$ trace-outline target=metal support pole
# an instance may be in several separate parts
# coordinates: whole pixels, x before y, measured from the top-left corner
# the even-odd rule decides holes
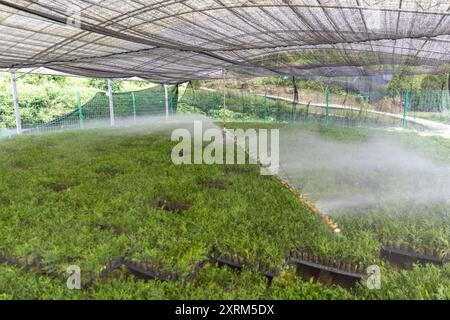
[[[326,126],[330,125],[329,124],[329,92],[327,89],[326,94]]]
[[[166,120],[170,119],[169,118],[169,100],[168,89],[168,85],[166,84],[164,84],[165,98],[166,117]]]
[[[444,112],[446,103],[445,91],[443,89],[441,92],[441,106],[439,112],[440,110],[441,114]]]
[[[133,92],[131,93],[132,97],[133,111],[134,122],[136,123],[137,116],[136,103],[136,98],[134,93]]]
[[[174,106],[174,102],[175,96],[171,98],[170,99],[170,106],[169,110],[170,108],[170,113],[172,116],[173,117],[175,113]]]
[[[108,81],[108,90],[109,98],[110,116],[110,121],[111,127],[115,126],[114,106],[113,101],[113,82],[110,78]]]
[[[447,82],[447,87],[450,94],[450,72],[448,75]]]
[[[224,69],[222,70],[223,76],[223,95],[224,93],[223,100],[224,105],[223,108],[223,115],[224,129],[226,129],[226,120],[227,122],[226,113],[226,86],[225,75],[225,71]]]
[[[408,111],[409,105],[409,92],[410,91],[406,90],[404,92],[404,106],[403,123],[403,128],[406,129],[407,125],[407,121],[406,119]]]
[[[11,81],[11,85],[13,98],[13,102],[15,111],[16,127],[17,134],[22,134],[22,126],[20,113],[19,106],[19,101],[16,83],[15,73],[14,72],[10,72]]]
[[[79,118],[80,128],[83,129],[84,127],[84,117],[81,102],[80,93],[78,92],[76,93],[77,101],[77,105],[79,114]]]

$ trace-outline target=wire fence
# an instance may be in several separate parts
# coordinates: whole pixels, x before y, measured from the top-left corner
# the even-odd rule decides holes
[[[98,92],[86,103],[82,105],[80,94],[76,92],[76,105],[72,111],[47,122],[27,124],[25,121],[23,124],[24,132],[34,132],[51,131],[72,128],[83,128],[93,126],[99,126],[102,122],[109,125],[112,116],[116,125],[125,122],[136,121],[140,118],[150,116],[160,116],[166,114],[166,96],[164,91],[151,89],[136,92],[117,93],[113,93],[113,116],[111,115],[111,111],[109,101],[109,96],[104,92]],[[168,101],[169,114],[175,114],[177,110],[178,94],[178,89],[174,88],[168,91]]]
[[[450,125],[450,100],[449,91],[442,90],[430,91],[423,90],[405,91],[384,95],[374,101],[369,95],[339,94],[328,92],[305,92],[299,94],[296,101],[291,97],[269,94],[251,93],[233,90],[215,90],[202,88],[198,89],[188,86],[180,96],[178,86],[173,86],[168,91],[169,116],[180,112],[201,113],[217,121],[261,121],[270,122],[274,121],[291,122],[318,123],[325,125],[379,127],[390,127],[424,129],[433,129],[433,125]],[[109,125],[111,115],[108,95],[104,92],[97,92],[89,101],[83,104],[79,93],[74,94],[74,107],[72,111],[61,116],[55,116],[53,120],[38,123],[21,121],[25,133],[34,132],[51,131],[72,128],[83,128],[102,124]],[[166,96],[163,88],[159,87],[135,92],[113,93],[114,119],[117,124],[132,122],[147,116],[160,116],[166,114]],[[6,134],[13,134],[10,129]]]
[[[394,94],[386,94],[375,100],[371,99],[370,95],[342,94],[327,92],[320,92],[300,94],[298,100],[288,97],[279,95],[251,93],[235,90],[224,91],[224,90],[217,91],[205,88],[195,89],[189,86],[179,102],[180,109],[192,112],[199,112],[219,121],[273,121],[296,122],[312,122],[327,125],[381,127],[393,127],[423,129],[429,129],[430,121],[442,124],[450,125],[450,99],[448,91],[409,91],[405,90]]]

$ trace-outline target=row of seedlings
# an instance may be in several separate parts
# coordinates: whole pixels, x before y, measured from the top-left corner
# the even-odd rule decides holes
[[[410,244],[391,241],[386,240],[382,239],[381,242],[382,246],[380,252],[380,257],[395,265],[399,267],[408,269],[412,268],[413,264],[433,264],[441,266],[446,263],[450,261],[450,252],[447,253],[446,257],[443,257],[437,250],[426,247],[421,250],[415,250]]]

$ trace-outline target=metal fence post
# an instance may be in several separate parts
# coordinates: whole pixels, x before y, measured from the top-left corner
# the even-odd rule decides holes
[[[135,124],[136,122],[137,117],[136,102],[136,98],[134,92],[131,93],[132,97],[133,111],[133,116]]]
[[[19,106],[19,101],[17,89],[15,74],[16,73],[12,72],[10,73],[11,81],[11,87],[12,91],[14,108],[15,112],[16,128],[17,134],[22,134],[22,125]]]
[[[211,112],[212,111],[211,113],[214,120],[216,117],[215,112],[216,96],[215,92],[214,91],[212,94],[212,108]]]
[[[326,94],[326,126],[330,125],[329,124],[329,92],[327,89]]]
[[[171,97],[170,99],[169,110],[170,108],[170,113],[172,116],[173,117],[175,113],[174,110],[174,101],[175,97]]]
[[[81,102],[80,94],[78,91],[76,94],[77,101],[77,105],[79,114],[79,118],[80,128],[83,129],[84,127],[84,117]]]
[[[406,119],[408,111],[409,105],[409,92],[410,91],[406,90],[404,92],[404,106],[403,123],[403,128],[406,129],[407,125],[407,119]]]
[[[109,105],[110,109],[110,123],[112,127],[115,126],[114,106],[113,101],[113,82],[110,78],[108,81]]]
[[[166,115],[166,120],[170,119],[169,118],[169,104],[168,89],[168,85],[166,84],[164,84],[165,98]]]
[[[226,100],[227,90],[225,79],[225,69],[222,69],[223,83],[223,117],[224,129],[226,129],[227,120],[226,113],[227,108],[226,107]]]

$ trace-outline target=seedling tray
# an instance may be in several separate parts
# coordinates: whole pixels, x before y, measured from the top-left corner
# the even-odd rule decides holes
[[[240,262],[233,261],[224,257],[220,255],[213,257],[213,260],[217,262],[220,265],[225,265],[229,267],[237,270],[241,270],[246,267],[247,267],[251,268],[252,266],[251,265],[246,263],[244,264],[238,263]],[[258,272],[263,275],[271,281],[274,278],[278,276],[278,274],[273,272],[269,272],[264,270],[258,268]]]
[[[358,282],[366,276],[364,274],[342,270],[334,267],[323,265],[319,263],[313,262],[306,260],[293,257],[289,257],[287,261],[289,264],[293,264],[297,266],[297,273],[301,276],[307,281],[312,278],[322,283],[330,285],[336,284],[349,289],[355,287]]]
[[[331,273],[354,278],[358,280],[362,279],[365,275],[357,273],[350,272],[332,267],[323,265],[308,261],[295,258],[290,258],[290,262],[301,266],[306,266],[329,272]]]
[[[446,262],[444,260],[437,257],[431,256],[403,250],[392,248],[387,247],[383,247],[380,253],[381,257],[393,264],[402,267],[407,268],[411,268],[414,263],[427,264],[433,264],[441,266]]]
[[[140,263],[134,263],[129,261],[125,261],[124,264],[132,274],[141,279],[146,280],[151,280],[168,281],[175,280],[178,278],[177,277],[170,275],[161,275],[144,264]]]

